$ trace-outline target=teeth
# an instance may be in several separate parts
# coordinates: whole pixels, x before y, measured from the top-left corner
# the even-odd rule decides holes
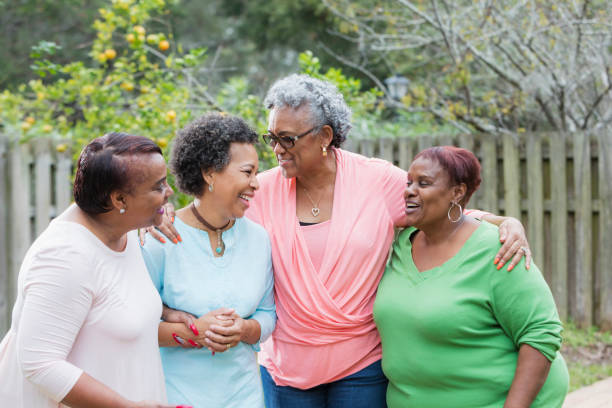
[[[241,194],[240,196],[239,194],[239,197],[247,201],[250,201],[251,197]]]

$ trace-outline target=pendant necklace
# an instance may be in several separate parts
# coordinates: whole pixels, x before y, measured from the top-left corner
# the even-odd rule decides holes
[[[197,220],[207,228],[211,230],[216,232],[217,236],[217,245],[214,251],[218,254],[220,254],[225,250],[225,245],[222,239],[222,234],[223,230],[231,223],[231,219],[223,226],[219,228],[214,227],[203,218],[199,213],[196,208],[194,203],[192,203],[191,208],[192,211]]]
[[[306,193],[307,197],[311,202],[313,207],[312,206],[311,212],[314,217],[316,217],[319,215],[320,211],[318,204],[320,203],[322,196],[316,204],[308,192],[304,186],[303,188],[304,192]]]

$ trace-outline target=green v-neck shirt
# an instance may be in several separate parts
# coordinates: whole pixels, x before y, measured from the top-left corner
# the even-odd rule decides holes
[[[483,221],[469,238],[459,252],[442,265],[422,272],[418,271],[412,259],[411,236],[417,231],[414,227],[404,230],[395,241],[390,261],[379,286],[374,308],[374,317],[381,336],[383,352],[382,365],[389,382],[387,401],[389,408],[432,407],[475,408],[502,407],[514,377],[520,345],[527,344],[538,350],[552,362],[548,378],[531,407],[561,407],[568,389],[568,372],[564,361],[559,352],[562,328],[550,290],[537,267],[533,265],[526,271],[523,259],[510,273],[505,267],[498,271],[492,261],[500,247],[498,228]]]

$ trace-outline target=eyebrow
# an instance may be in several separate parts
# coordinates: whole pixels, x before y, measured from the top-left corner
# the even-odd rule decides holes
[[[167,178],[167,176],[166,176],[153,183],[156,185],[164,182]]]

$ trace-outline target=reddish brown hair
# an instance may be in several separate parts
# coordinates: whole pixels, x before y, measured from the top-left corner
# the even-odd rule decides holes
[[[465,195],[459,204],[465,206],[474,192],[477,190],[481,182],[480,172],[481,168],[479,161],[472,152],[466,149],[450,146],[435,146],[422,151],[415,156],[414,160],[421,157],[425,158],[438,162],[447,173],[449,175],[452,185],[457,185],[464,183],[467,187]]]
[[[129,188],[133,174],[121,157],[143,154],[162,154],[161,149],[151,140],[146,137],[114,132],[95,139],[84,147],[79,158],[73,188],[73,193],[76,204],[84,211],[89,214],[101,214],[109,211],[113,208],[110,199],[110,193],[115,190],[123,190]]]

